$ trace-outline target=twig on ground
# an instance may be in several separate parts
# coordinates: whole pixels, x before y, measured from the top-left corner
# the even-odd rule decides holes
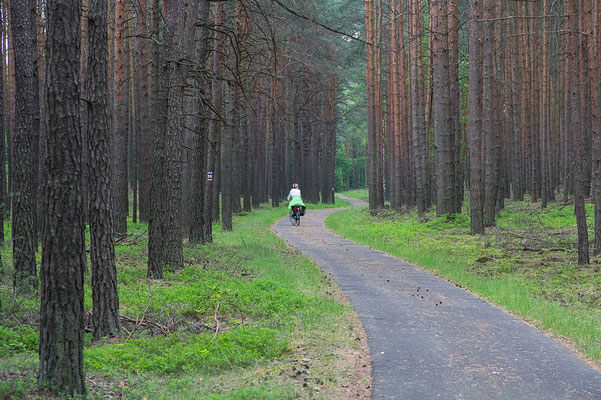
[[[133,240],[126,243],[128,245],[137,244],[142,237],[143,236],[147,233],[147,229],[144,230],[144,231],[138,234],[129,234],[122,237],[115,241],[115,245],[119,245],[124,244],[124,242],[128,239],[133,237]]]
[[[220,324],[217,316],[220,305],[220,302],[218,302],[216,306],[215,312],[214,315],[214,319],[216,323],[216,326],[214,335],[211,341],[214,341],[219,332]]]

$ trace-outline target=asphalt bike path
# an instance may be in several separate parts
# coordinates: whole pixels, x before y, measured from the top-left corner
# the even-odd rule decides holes
[[[601,399],[601,374],[567,348],[536,328],[460,288],[398,258],[339,237],[324,227],[324,220],[328,215],[341,209],[308,210],[298,226],[292,226],[288,217],[276,222],[275,230],[290,245],[310,258],[343,289],[358,315],[367,334],[372,364],[372,399],[491,399],[532,400]],[[364,206],[366,202],[344,198],[355,206]]]

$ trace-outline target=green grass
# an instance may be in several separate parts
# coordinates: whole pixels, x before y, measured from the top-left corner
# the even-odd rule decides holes
[[[382,210],[374,217],[365,209],[352,209],[330,215],[326,221],[327,226],[345,237],[387,252],[417,264],[487,299],[553,333],[570,339],[582,353],[592,360],[601,361],[601,297],[600,258],[594,257],[590,266],[577,266],[575,218],[573,206],[551,204],[543,211],[538,204],[527,202],[509,202],[498,217],[496,227],[488,228],[483,236],[470,236],[470,219],[465,213],[437,219],[433,213],[428,214],[425,222],[420,222],[415,213],[399,214],[389,210]],[[592,225],[592,207],[588,204],[589,226]]]
[[[91,399],[109,395],[130,398],[174,399],[265,399],[328,398],[328,391],[347,382],[343,371],[329,368],[342,350],[356,347],[350,308],[334,296],[331,283],[312,262],[289,248],[268,228],[278,219],[286,215],[288,209],[265,206],[259,210],[234,216],[234,232],[222,232],[216,223],[213,244],[193,246],[185,243],[185,268],[166,271],[164,280],[150,282],[146,278],[147,245],[144,224],[129,224],[128,231],[133,235],[116,248],[120,305],[120,313],[135,322],[124,322],[126,330],[121,337],[94,343],[88,333],[84,357]],[[37,368],[39,301],[37,294],[13,298],[11,250],[5,247],[1,252],[5,265],[0,286],[4,317],[0,320],[0,379],[0,398],[20,398],[27,394],[35,398],[44,398],[43,394],[35,394],[35,376]],[[87,311],[91,306],[90,274],[86,275],[85,304]],[[309,375],[295,375],[300,363],[306,364]],[[139,326],[130,337],[136,322],[144,314],[145,324]],[[308,211],[331,206],[308,204]],[[337,200],[337,207],[347,204]]]
[[[345,191],[347,192],[342,192],[341,194],[350,198],[354,198],[363,200],[367,202],[368,200],[369,202],[369,193],[367,189],[354,189],[356,190]]]

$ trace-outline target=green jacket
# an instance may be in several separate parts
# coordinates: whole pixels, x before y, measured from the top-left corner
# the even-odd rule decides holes
[[[301,196],[296,195],[298,196],[293,196],[288,205],[289,210],[290,209],[294,206],[305,206],[301,197]]]

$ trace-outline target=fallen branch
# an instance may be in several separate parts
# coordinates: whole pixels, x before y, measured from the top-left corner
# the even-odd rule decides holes
[[[120,238],[115,241],[115,245],[119,245],[124,244],[124,242],[128,239],[133,237],[134,239],[126,244],[128,245],[137,244],[142,236],[143,236],[147,233],[147,229],[144,230],[144,231],[138,234],[129,234],[124,236]]]
[[[146,306],[143,312],[142,316],[140,320],[136,322],[136,324],[131,332],[127,338],[126,341],[127,342],[129,341],[137,329],[144,321],[146,313],[151,303],[153,295],[153,293],[151,285],[150,280],[148,280],[149,296],[149,298]]]
[[[554,248],[540,249],[532,248],[524,246],[522,250],[524,251],[535,252],[554,251],[568,251],[568,249],[562,248]]]

